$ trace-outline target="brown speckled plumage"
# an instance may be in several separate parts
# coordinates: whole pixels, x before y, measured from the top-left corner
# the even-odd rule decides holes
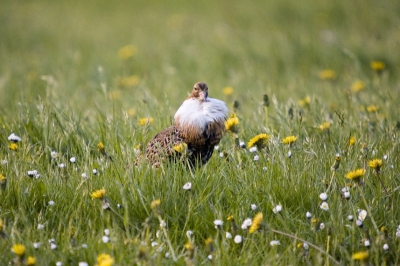
[[[208,98],[208,88],[205,83],[199,82],[194,85],[192,93],[184,102],[175,115],[175,120],[173,125],[165,129],[159,133],[150,141],[146,147],[146,158],[154,167],[158,167],[162,163],[169,160],[179,159],[182,154],[175,151],[173,147],[182,143],[187,143],[187,148],[186,155],[190,164],[200,166],[208,162],[214,151],[214,146],[219,143],[225,131],[225,121],[228,111],[224,102],[214,99]]]

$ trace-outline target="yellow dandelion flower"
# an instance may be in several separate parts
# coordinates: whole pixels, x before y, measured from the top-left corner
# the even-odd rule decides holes
[[[251,234],[258,230],[260,227],[261,223],[263,219],[263,214],[260,212],[258,213],[254,216],[252,224],[249,229],[249,233]]]
[[[229,221],[233,221],[234,219],[233,215],[228,215],[227,220]]]
[[[128,116],[132,117],[133,116],[135,115],[136,111],[134,108],[130,108],[127,112]]]
[[[232,94],[233,94],[234,90],[232,87],[228,86],[228,87],[223,88],[223,94],[228,96]]]
[[[326,69],[319,72],[319,78],[323,80],[334,80],[336,78],[336,74],[335,71],[334,71],[330,69]]]
[[[247,143],[247,147],[250,148],[255,146],[259,149],[263,148],[268,143],[266,142],[270,139],[270,135],[263,133],[254,137]]]
[[[34,266],[36,264],[36,260],[35,257],[29,256],[28,257],[26,261],[26,265],[29,266]]]
[[[369,255],[368,251],[361,251],[356,253],[355,252],[352,256],[352,259],[355,260],[364,261],[368,259]]]
[[[15,143],[10,143],[8,147],[12,150],[15,151],[19,150],[18,149],[18,145]]]
[[[106,190],[103,188],[99,190],[97,190],[91,193],[92,200],[93,199],[102,199],[104,198],[106,194]]]
[[[326,122],[322,123],[320,126],[319,124],[319,129],[323,131],[326,130],[330,129],[331,125],[331,123],[329,122]]]
[[[237,116],[235,115],[237,114],[232,114],[231,117],[226,120],[225,125],[227,131],[230,131],[234,133],[238,133],[238,127],[239,121]]]
[[[147,125],[151,125],[154,121],[155,120],[151,117],[148,117],[144,118],[139,119],[139,122],[138,120],[139,125],[143,126]]]
[[[283,144],[287,144],[291,145],[293,143],[297,140],[297,137],[295,136],[287,136],[289,137],[285,137],[282,141]]]
[[[2,174],[0,174],[0,183],[1,183],[5,181],[6,181],[6,177]]]
[[[120,86],[125,88],[132,87],[136,86],[140,81],[140,78],[136,75],[131,75],[133,76],[124,77],[120,78],[118,82]]]
[[[364,169],[360,168],[361,169],[357,169],[353,171],[348,172],[348,173],[344,176],[348,179],[357,181],[364,175],[365,171]]]
[[[366,87],[364,82],[360,80],[356,81],[351,85],[351,90],[356,93],[360,91],[365,89],[365,87]]]
[[[310,97],[308,96],[306,96],[306,97],[298,101],[299,105],[303,107],[306,107],[310,105],[311,101]]]
[[[373,113],[378,111],[379,110],[379,106],[373,105],[369,105],[368,107],[367,105],[367,110],[369,113]]]
[[[372,159],[374,160],[369,161],[368,166],[374,169],[378,172],[379,172],[382,165],[382,160],[380,159]]]
[[[185,248],[189,251],[193,251],[194,249],[194,247],[192,243],[191,242],[187,242],[185,245]]]
[[[185,152],[187,148],[187,144],[183,142],[174,146],[173,147],[174,150],[179,153],[183,153]]]
[[[110,99],[117,100],[121,99],[122,92],[120,91],[122,90],[117,89],[113,89],[115,90],[109,91],[108,95]]]
[[[100,141],[97,145],[97,147],[100,152],[104,151],[105,147],[103,143],[101,142]]]
[[[353,146],[355,144],[356,140],[354,136],[352,136],[351,138],[350,136],[349,142],[349,146]]]
[[[125,60],[133,57],[137,52],[137,47],[136,47],[133,45],[128,45],[119,49],[118,54],[119,58],[123,60]]]
[[[301,242],[297,244],[297,248],[299,249],[303,248],[303,242],[302,244]]]
[[[97,258],[97,262],[96,266],[110,266],[114,264],[114,260],[110,255],[106,254],[99,254]]]
[[[12,246],[12,252],[16,254],[16,255],[20,257],[24,256],[26,249],[26,247],[24,245],[20,244],[16,244]]]
[[[207,238],[205,241],[205,245],[207,246],[211,245],[213,241],[211,237]]]
[[[160,206],[161,202],[161,200],[159,199],[155,199],[157,200],[153,200],[151,203],[151,208],[154,209],[155,209]]]
[[[385,68],[386,67],[384,62],[380,61],[373,61],[369,63],[371,64],[370,65],[371,69],[377,72],[380,72],[384,70]]]

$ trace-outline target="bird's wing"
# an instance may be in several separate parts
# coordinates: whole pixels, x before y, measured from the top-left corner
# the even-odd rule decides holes
[[[173,157],[176,153],[173,147],[180,144],[183,141],[180,136],[178,129],[173,126],[170,126],[157,134],[153,138],[146,146],[146,159],[150,161],[154,166],[158,166],[162,162]]]

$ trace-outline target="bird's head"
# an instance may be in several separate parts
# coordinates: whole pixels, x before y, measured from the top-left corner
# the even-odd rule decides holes
[[[190,98],[198,99],[198,100],[202,101],[206,101],[208,96],[208,87],[206,83],[200,82],[198,82],[194,84],[193,90],[189,97]]]

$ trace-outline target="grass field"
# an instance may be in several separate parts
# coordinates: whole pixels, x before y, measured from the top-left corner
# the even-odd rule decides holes
[[[12,261],[18,265],[142,265],[359,265],[400,265],[400,174],[399,170],[400,96],[400,2],[394,0],[372,1],[308,1],[304,0],[260,1],[103,1],[17,1],[0,2],[0,266]],[[211,97],[224,100],[239,120],[238,133],[228,131],[206,167],[190,171],[183,163],[169,164],[155,170],[145,163],[135,166],[133,162],[149,140],[158,132],[171,124],[175,112],[197,81],[208,83]],[[247,142],[262,132],[269,135],[267,145],[255,152],[236,146],[237,141]],[[289,135],[297,139],[288,145],[283,142]],[[268,94],[269,106],[263,100]]]

